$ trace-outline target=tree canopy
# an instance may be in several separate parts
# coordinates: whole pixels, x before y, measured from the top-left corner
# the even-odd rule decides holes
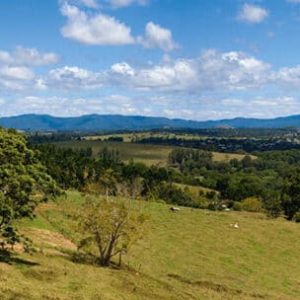
[[[115,198],[87,197],[85,202],[73,216],[77,221],[77,231],[81,236],[78,245],[80,249],[84,249],[90,253],[95,253],[99,258],[100,265],[105,266],[109,266],[113,257],[119,254],[119,263],[121,263],[121,256],[127,253],[131,245],[139,239],[143,237],[147,216],[131,206],[129,201],[119,198]]]
[[[7,243],[13,243],[18,240],[14,224],[15,220],[26,217],[33,217],[35,207],[42,201],[46,200],[49,196],[53,196],[59,191],[54,181],[45,171],[45,169],[38,159],[36,153],[27,146],[26,139],[20,134],[13,130],[0,129],[0,239],[3,249]]]

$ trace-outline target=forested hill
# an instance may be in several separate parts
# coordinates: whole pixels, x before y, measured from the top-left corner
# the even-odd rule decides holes
[[[0,126],[10,128],[14,128],[22,130],[55,130],[66,131],[79,130],[84,131],[107,130],[144,130],[166,128],[191,128],[195,129],[224,127],[235,128],[275,128],[296,127],[300,127],[300,115],[291,116],[272,119],[262,119],[240,118],[211,121],[197,121],[178,119],[171,119],[160,117],[131,116],[113,115],[89,115],[77,117],[69,117],[63,118],[44,115],[27,114],[29,115],[24,115],[9,117],[4,117],[0,118]]]

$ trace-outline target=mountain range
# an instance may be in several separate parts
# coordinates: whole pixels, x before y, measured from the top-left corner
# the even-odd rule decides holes
[[[300,127],[300,115],[296,115],[271,119],[239,118],[218,120],[206,121],[198,121],[179,119],[172,119],[161,117],[132,116],[114,115],[88,115],[76,117],[56,117],[48,115],[27,114],[24,115],[0,118],[0,126],[8,128],[14,128],[19,130],[38,131],[71,131],[75,130],[80,131],[103,131],[126,130],[145,130],[167,128],[189,128],[193,129],[214,128],[275,128]]]

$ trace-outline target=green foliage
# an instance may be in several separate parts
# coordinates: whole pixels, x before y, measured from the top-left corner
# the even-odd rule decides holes
[[[241,202],[234,202],[233,207],[234,210],[237,211],[242,211],[243,210],[243,206],[242,206]]]
[[[281,202],[280,195],[278,192],[274,191],[266,195],[264,202],[264,207],[266,211],[267,216],[271,218],[276,218],[280,216],[282,212],[282,206]]]
[[[282,206],[285,213],[285,214],[289,220],[292,220],[296,213],[300,211],[300,169],[298,168],[292,172],[287,176],[282,195]]]
[[[143,237],[145,226],[144,226],[147,219],[147,216],[132,208],[127,200],[115,198],[103,198],[87,197],[86,201],[73,216],[78,220],[78,232],[82,235],[78,244],[79,249],[83,249],[93,254],[97,253],[99,259],[99,263],[103,266],[109,266],[113,257],[119,254],[119,262],[120,264],[122,255],[127,253],[133,243]]]
[[[263,209],[263,205],[262,201],[258,198],[254,197],[250,197],[245,199],[241,202],[241,206],[242,210],[250,212],[261,212]]]
[[[296,212],[293,217],[293,219],[296,223],[300,223],[300,211],[298,212]]]
[[[47,168],[47,172],[52,176],[63,189],[73,188],[80,189],[87,183],[90,178],[96,175],[96,168],[91,157],[93,151],[89,148],[85,149],[80,149],[79,151],[75,151],[71,149],[64,149],[56,147],[52,145],[39,145],[35,147],[39,152],[39,158]]]
[[[45,169],[38,160],[35,152],[28,148],[25,138],[13,130],[8,130],[0,129],[0,219],[0,238],[3,249],[8,243],[12,245],[20,240],[15,230],[14,221],[22,218],[34,216],[34,209],[41,201],[45,201],[49,196],[53,196],[59,192],[55,183],[50,176],[46,174]]]
[[[192,207],[199,207],[198,203],[194,201],[188,190],[183,191],[183,190],[171,184],[161,184],[159,190],[158,197],[159,199],[163,199],[166,203]]]
[[[151,145],[139,145],[127,143],[105,143],[89,141],[72,142],[60,143],[60,147],[46,145],[38,146],[41,153],[41,158],[47,167],[49,174],[55,178],[63,188],[74,188],[83,191],[88,191],[105,195],[116,195],[134,198],[155,199],[161,199],[169,203],[180,204],[195,207],[202,207],[210,195],[206,194],[198,199],[193,198],[188,191],[178,191],[171,184],[181,184],[202,187],[217,191],[221,201],[239,201],[252,197],[260,198],[269,217],[278,217],[284,209],[286,214],[295,201],[290,201],[288,195],[283,190],[286,180],[296,167],[300,168],[300,150],[278,151],[273,151],[258,153],[254,156],[245,155],[236,156],[224,154],[222,159],[215,159],[216,153],[197,149],[167,148]],[[148,165],[134,161],[130,157],[139,159],[143,156],[143,161],[148,161]],[[168,155],[169,166],[165,167],[162,163],[162,158],[166,159]],[[154,158],[159,157],[159,164],[151,164]],[[71,145],[75,150],[65,148]],[[216,207],[212,202],[211,206]],[[108,144],[112,148],[107,148]]]

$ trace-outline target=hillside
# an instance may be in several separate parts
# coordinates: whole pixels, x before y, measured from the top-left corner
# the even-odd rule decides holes
[[[300,127],[300,115],[269,119],[256,119],[240,118],[210,121],[197,121],[178,119],[171,119],[160,117],[131,116],[113,115],[89,115],[77,117],[55,117],[47,115],[40,115],[30,114],[10,117],[4,117],[0,118],[0,126],[22,130],[41,131],[45,130],[54,131],[71,131],[75,130],[82,131],[92,131],[137,130],[146,130],[164,128],[190,128],[194,129],[222,127],[237,128],[275,128]]]
[[[151,215],[150,228],[146,238],[133,248],[131,253],[126,259],[126,266],[122,270],[101,268],[82,262],[74,262],[69,258],[75,247],[70,240],[72,236],[68,227],[68,223],[60,212],[58,204],[46,204],[39,208],[37,220],[31,221],[21,221],[19,228],[33,239],[37,252],[31,255],[19,254],[11,265],[0,263],[0,299],[46,299],[50,300],[93,299],[109,300],[154,299],[294,299],[300,299],[300,274],[299,263],[300,233],[298,224],[279,219],[270,221],[260,214],[230,212],[226,213],[184,208],[177,214],[172,213],[165,204],[143,202],[143,209]],[[81,195],[76,192],[68,192],[67,204],[69,207],[81,201]],[[237,221],[240,229],[234,229],[229,225]]]

